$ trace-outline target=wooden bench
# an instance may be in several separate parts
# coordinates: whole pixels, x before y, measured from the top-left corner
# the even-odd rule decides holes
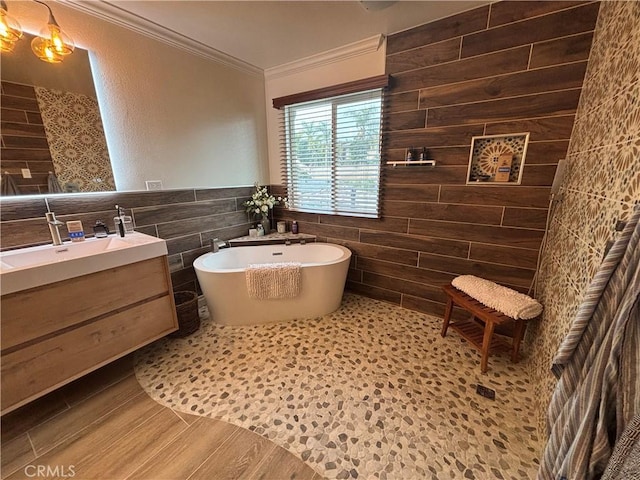
[[[490,351],[501,350],[510,352],[512,362],[518,362],[520,344],[524,335],[527,320],[517,320],[489,307],[488,307],[451,285],[447,285],[442,287],[448,298],[441,335],[445,336],[449,327],[455,330],[481,352],[481,372],[486,373]],[[494,335],[496,326],[497,327],[512,322],[514,326],[512,343],[502,336]],[[467,320],[450,323],[454,304],[472,314]]]

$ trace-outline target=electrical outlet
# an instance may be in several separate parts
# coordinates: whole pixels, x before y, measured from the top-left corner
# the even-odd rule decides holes
[[[149,180],[144,183],[146,183],[146,187],[148,191],[153,190],[162,190],[163,186],[161,180]]]
[[[23,178],[32,178],[32,176],[30,170],[31,169],[26,168],[22,168],[21,171]]]
[[[479,384],[478,384],[476,388],[476,392],[480,395],[491,400],[495,400],[495,390],[492,389]]]

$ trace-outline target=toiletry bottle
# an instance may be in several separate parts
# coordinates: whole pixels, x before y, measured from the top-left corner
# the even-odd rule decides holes
[[[419,160],[421,161],[425,161],[428,159],[427,156],[427,151],[426,147],[423,147],[421,152],[419,156]]]
[[[85,237],[83,227],[81,221],[70,221],[66,222],[68,234],[72,242],[77,242],[84,241]]]
[[[294,234],[298,234],[298,224],[296,220],[292,221],[291,230],[292,233]]]
[[[124,214],[124,208],[120,207],[116,204],[116,208],[118,215],[114,219],[114,224],[118,232],[120,232],[120,224],[124,225],[123,226],[124,233],[120,233],[120,236],[124,236],[124,234],[129,233],[134,233],[134,229],[132,217]]]
[[[406,161],[412,161],[414,160],[413,147],[411,147],[407,150],[406,157]]]
[[[122,217],[124,224],[125,232],[128,233],[134,233],[134,229],[132,217],[127,215],[123,215]]]
[[[108,228],[105,223],[101,221],[103,220],[97,220],[93,228],[94,232],[94,236],[97,238],[104,238],[108,236],[109,232]]]

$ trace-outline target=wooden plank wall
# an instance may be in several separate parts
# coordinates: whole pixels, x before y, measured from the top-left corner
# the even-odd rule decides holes
[[[55,212],[60,221],[81,220],[87,236],[92,236],[94,222],[99,219],[107,224],[111,232],[115,231],[113,220],[116,204],[125,207],[126,214],[132,215],[136,231],[162,238],[167,241],[172,282],[174,290],[200,291],[192,264],[197,257],[209,250],[209,243],[212,238],[226,240],[247,234],[250,224],[242,203],[250,197],[253,186],[223,188],[171,190],[147,192],[115,192],[85,195],[79,194],[67,194],[49,195],[37,198],[5,197],[0,200],[0,245],[3,250],[33,245],[52,243],[45,217],[47,211]],[[67,236],[66,227],[62,226],[61,233],[64,240]]]
[[[10,82],[2,81],[0,103],[2,107],[0,115],[0,135],[1,139],[0,158],[0,171],[4,175],[6,171],[15,181],[22,194],[33,194],[48,193],[47,180],[48,172],[55,171],[39,108],[34,87]],[[23,178],[21,171],[24,167],[30,169],[32,178]]]
[[[384,115],[383,161],[404,159],[408,148],[429,148],[437,167],[383,167],[382,220],[378,220],[278,211],[279,218],[298,221],[301,232],[319,235],[319,239],[344,244],[355,253],[349,274],[348,288],[358,293],[423,312],[443,316],[445,299],[439,288],[459,274],[474,274],[526,292],[532,281],[545,226],[550,189],[557,163],[566,155],[587,62],[600,3],[558,1],[502,2],[485,6],[387,37],[386,69],[392,78]],[[522,186],[465,185],[471,142],[473,135],[518,133],[531,132]]]

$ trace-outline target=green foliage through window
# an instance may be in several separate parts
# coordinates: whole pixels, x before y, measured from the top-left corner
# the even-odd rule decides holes
[[[309,212],[377,217],[380,179],[380,152],[382,91],[375,90],[286,106],[284,110],[284,150],[286,166],[286,178],[290,208]]]

